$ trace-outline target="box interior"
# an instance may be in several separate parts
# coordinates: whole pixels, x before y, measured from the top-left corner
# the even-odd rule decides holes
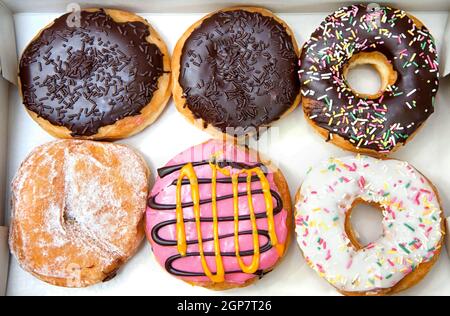
[[[169,275],[158,265],[150,250],[148,243],[144,241],[138,252],[112,281],[83,289],[65,289],[48,285],[36,279],[21,269],[13,257],[10,264],[7,294],[76,295],[142,294],[149,295],[219,295],[336,295],[336,291],[306,266],[294,239],[286,257],[274,271],[251,287],[223,292],[213,292],[185,284]],[[293,1],[209,1],[205,0],[191,1],[154,0],[146,2],[135,0],[125,2],[110,0],[106,1],[77,1],[83,7],[103,6],[119,8],[141,13],[158,31],[171,51],[180,35],[194,22],[210,11],[231,5],[250,4],[264,6],[273,10],[291,26],[300,45],[305,41],[325,16],[344,3],[340,1]],[[273,132],[264,136],[255,144],[261,152],[279,164],[287,179],[293,197],[309,166],[332,155],[343,156],[350,154],[324,142],[305,122],[302,111],[298,109],[274,125]],[[450,170],[442,171],[450,158],[446,137],[440,137],[450,118],[450,109],[446,103],[450,96],[450,79],[446,78],[441,81],[436,110],[414,141],[391,157],[408,161],[424,173],[440,188],[444,207],[450,205],[450,196],[444,190],[450,187]],[[177,112],[171,100],[160,118],[143,132],[119,142],[131,145],[143,154],[153,173],[179,152],[190,146],[208,140],[210,136],[191,125]],[[21,162],[34,147],[54,139],[30,119],[22,104],[16,88],[10,85],[6,98],[9,110],[8,117],[7,173],[6,183],[10,183]],[[64,12],[71,1],[2,0],[13,13],[17,51],[19,56],[32,37],[43,27]],[[436,38],[440,50],[446,45],[445,33],[450,5],[449,1],[443,0],[434,1],[432,6],[423,1],[400,0],[388,2],[410,11],[423,21]],[[439,261],[424,281],[404,294],[416,295],[450,293],[450,277],[449,260],[444,251]],[[6,202],[10,197],[10,191],[8,187]],[[434,163],[430,164],[431,156]]]
[[[266,7],[276,12],[290,12],[295,13],[310,12],[331,11],[338,8],[343,5],[363,2],[395,5],[396,6],[406,10],[442,11],[450,9],[450,3],[446,0],[433,0],[430,6],[430,2],[417,0],[377,1],[369,1],[365,0],[359,1],[323,0],[285,0],[281,1],[273,0],[245,1],[247,0],[220,1],[200,0],[189,1],[163,0],[142,1],[138,0],[128,0],[125,5],[128,10],[136,12],[161,13],[166,13],[170,12],[177,13],[201,13],[219,9],[220,8],[239,5],[254,5]],[[72,3],[76,3],[84,7],[96,7],[100,2],[102,6],[114,8],[124,8],[124,1],[118,0],[93,1],[85,0],[74,1],[68,0],[42,0],[38,1],[32,0],[2,0],[14,13],[27,12],[61,12],[66,10],[67,6]]]

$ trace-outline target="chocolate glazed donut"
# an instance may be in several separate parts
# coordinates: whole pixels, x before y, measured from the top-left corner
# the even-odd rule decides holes
[[[19,74],[20,84],[24,104],[32,116],[51,133],[59,137],[98,138],[120,138],[137,132],[153,121],[163,108],[169,96],[170,68],[170,60],[165,45],[147,22],[133,14],[123,11],[104,9],[88,9],[80,12],[79,25],[68,25],[69,14],[62,15],[40,33],[25,50],[20,61]],[[110,126],[119,122],[116,131]],[[121,121],[131,117],[130,122]],[[108,127],[101,132],[101,127]]]
[[[189,28],[177,43],[172,61],[174,86],[173,94],[178,110],[188,118],[188,120],[213,134],[227,133],[232,136],[240,136],[246,134],[253,134],[259,127],[268,125],[293,109],[300,101],[297,59],[298,48],[292,33],[284,22],[265,9],[246,7],[237,7],[218,11],[207,16]]]
[[[424,122],[434,112],[434,100],[438,87],[438,67],[436,47],[433,38],[426,27],[415,18],[404,11],[388,7],[373,8],[362,4],[342,8],[327,17],[313,33],[303,48],[300,60],[300,73],[303,109],[306,117],[316,130],[330,141],[344,149],[372,154],[377,156],[384,155],[395,150],[410,139]],[[372,64],[380,74],[382,85],[380,92],[373,95],[357,94],[348,86],[345,76],[352,64]]]

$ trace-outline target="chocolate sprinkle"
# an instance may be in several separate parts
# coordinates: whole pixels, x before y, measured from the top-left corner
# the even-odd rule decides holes
[[[217,13],[205,19],[191,34],[187,39],[182,50],[179,81],[188,107],[196,117],[204,120],[206,126],[210,124],[224,132],[229,127],[235,128],[235,135],[246,134],[250,128],[257,128],[268,124],[277,119],[292,106],[299,92],[299,80],[297,74],[297,55],[293,45],[293,40],[282,25],[274,19],[255,12],[240,10],[234,10]]]
[[[74,137],[95,135],[101,127],[113,124],[126,117],[138,115],[143,108],[149,103],[158,87],[158,80],[163,74],[163,55],[157,46],[146,41],[150,33],[147,25],[141,22],[133,22],[119,23],[114,21],[103,9],[93,12],[81,11],[81,27],[70,27],[66,24],[68,13],[55,20],[53,25],[42,32],[40,36],[27,47],[21,58],[19,73],[22,87],[23,101],[28,110],[47,120],[54,125],[67,127]],[[128,45],[131,41],[134,45]]]

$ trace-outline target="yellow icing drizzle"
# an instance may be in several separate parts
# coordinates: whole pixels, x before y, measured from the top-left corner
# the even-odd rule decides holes
[[[190,162],[182,168],[177,182],[176,197],[176,216],[177,240],[178,250],[181,255],[185,257],[187,247],[183,212],[181,196],[181,190],[182,180],[186,177],[188,178],[190,183],[194,214],[196,225],[198,244],[202,267],[207,277],[214,282],[224,282],[224,272],[223,263],[220,252],[220,246],[218,236],[218,232],[217,211],[215,195],[216,187],[214,178],[212,182],[212,200],[213,220],[215,256],[217,268],[217,271],[215,275],[212,274],[208,266],[204,253],[200,217],[200,202],[198,182],[194,168]],[[216,169],[213,167],[213,176],[216,175]]]
[[[251,190],[251,172],[247,172],[247,193],[250,216],[252,227],[253,248],[254,250],[253,258],[251,264],[248,266],[244,263],[240,255],[239,236],[239,221],[238,192],[238,178],[239,174],[235,174],[232,176],[233,194],[234,218],[234,237],[235,251],[239,266],[243,272],[248,273],[252,273],[256,272],[259,266],[260,251],[259,248],[259,238],[255,215],[252,201]]]
[[[238,263],[242,271],[250,274],[254,273],[258,270],[260,262],[260,256],[259,237],[251,190],[252,178],[252,174],[256,173],[260,181],[265,201],[268,226],[268,231],[271,244],[277,251],[281,257],[284,252],[284,245],[278,243],[274,222],[272,197],[270,189],[270,185],[263,171],[258,167],[250,169],[244,169],[232,175],[229,169],[219,167],[214,163],[210,162],[209,165],[212,171],[211,184],[211,197],[215,259],[217,270],[216,274],[212,274],[209,268],[204,254],[201,227],[200,214],[200,204],[199,187],[196,173],[192,163],[188,163],[180,170],[180,174],[177,181],[176,196],[176,223],[177,249],[181,256],[186,256],[187,247],[181,193],[182,181],[186,176],[189,180],[190,186],[197,233],[198,244],[202,267],[206,276],[213,282],[218,283],[223,282],[225,274],[220,248],[218,221],[217,198],[216,186],[217,180],[217,171],[232,178],[233,201],[234,217],[234,236],[235,252]],[[240,175],[246,173],[247,193],[250,219],[252,227],[253,249],[254,251],[252,261],[249,265],[245,264],[240,255],[239,236],[239,222],[238,179]]]

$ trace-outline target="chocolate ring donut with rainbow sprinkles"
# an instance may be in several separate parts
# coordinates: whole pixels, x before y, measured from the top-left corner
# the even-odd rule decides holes
[[[306,119],[322,136],[332,143],[346,150],[379,156],[385,156],[410,141],[434,110],[434,101],[438,88],[438,66],[436,46],[433,38],[428,29],[416,18],[405,11],[384,6],[378,7],[361,4],[341,8],[328,16],[314,32],[303,47],[300,62],[300,75],[303,108]],[[380,90],[373,94],[358,93],[351,88],[346,80],[347,73],[351,68],[364,64],[372,65],[379,74],[381,83]]]

